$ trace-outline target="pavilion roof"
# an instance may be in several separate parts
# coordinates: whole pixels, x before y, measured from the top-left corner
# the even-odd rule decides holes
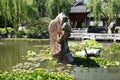
[[[71,7],[70,13],[80,13],[89,12],[86,7],[85,5],[80,5],[82,6],[77,6]]]
[[[89,11],[86,6],[83,2],[77,1],[79,2],[74,3],[70,10],[70,13],[84,13],[89,12]]]

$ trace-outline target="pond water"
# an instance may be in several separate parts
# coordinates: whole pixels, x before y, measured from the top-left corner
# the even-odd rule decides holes
[[[41,50],[43,45],[49,45],[49,40],[42,40],[36,39],[38,40],[32,39],[26,40],[22,39],[24,40],[7,40],[1,39],[0,42],[0,71],[3,71],[11,69],[12,66],[14,66],[19,63],[24,62],[24,59],[22,59],[22,56],[26,55],[27,51],[30,50],[37,52],[39,52],[39,50]],[[70,72],[75,76],[75,80],[120,80],[120,66],[118,67],[102,68],[93,68],[83,67],[76,66],[72,67],[72,68]],[[100,42],[102,43],[104,47],[106,47],[110,46],[112,42],[111,42],[103,41],[105,42]],[[50,65],[48,62],[47,65]],[[44,63],[43,65],[45,65]]]
[[[47,40],[32,40],[34,39],[26,40],[22,39],[24,40],[6,40],[2,39],[4,40],[0,40],[0,71],[8,70],[13,66],[14,66],[18,63],[24,62],[23,61],[22,56],[26,55],[27,51],[30,50],[37,52],[39,52],[39,50],[43,47],[39,45],[48,45],[49,43],[49,41]]]

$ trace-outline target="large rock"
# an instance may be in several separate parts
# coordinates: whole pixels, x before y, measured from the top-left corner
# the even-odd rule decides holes
[[[70,36],[71,28],[70,23],[69,25],[68,20],[65,14],[64,13],[60,13],[55,19],[51,21],[49,25],[49,30],[48,28],[49,32],[50,42],[51,49],[51,53],[53,56],[54,57],[58,59],[58,61],[64,63],[73,62],[74,60],[69,50],[68,43],[68,37]]]
[[[86,57],[93,56],[99,56],[100,55],[101,49],[91,49],[87,50],[83,50],[79,52],[76,52],[76,55],[79,56],[88,56]]]

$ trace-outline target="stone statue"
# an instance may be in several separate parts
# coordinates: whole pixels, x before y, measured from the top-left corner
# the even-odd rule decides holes
[[[68,43],[68,37],[70,36],[71,28],[70,24],[68,23],[68,19],[66,15],[64,13],[60,13],[55,19],[50,22],[49,27],[49,33],[50,41],[51,53],[53,57],[58,59],[58,62],[65,63],[72,63],[74,60],[69,50]]]

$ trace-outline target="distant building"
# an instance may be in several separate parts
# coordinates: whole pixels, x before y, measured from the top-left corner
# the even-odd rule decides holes
[[[69,15],[70,22],[72,26],[72,28],[79,28],[86,27],[88,24],[87,17],[88,19],[87,15],[88,15],[90,11],[89,11],[84,3],[84,0],[76,0],[76,1],[73,5],[70,10]]]
[[[118,14],[117,21],[116,25],[117,23],[117,26],[120,26],[120,14]]]

